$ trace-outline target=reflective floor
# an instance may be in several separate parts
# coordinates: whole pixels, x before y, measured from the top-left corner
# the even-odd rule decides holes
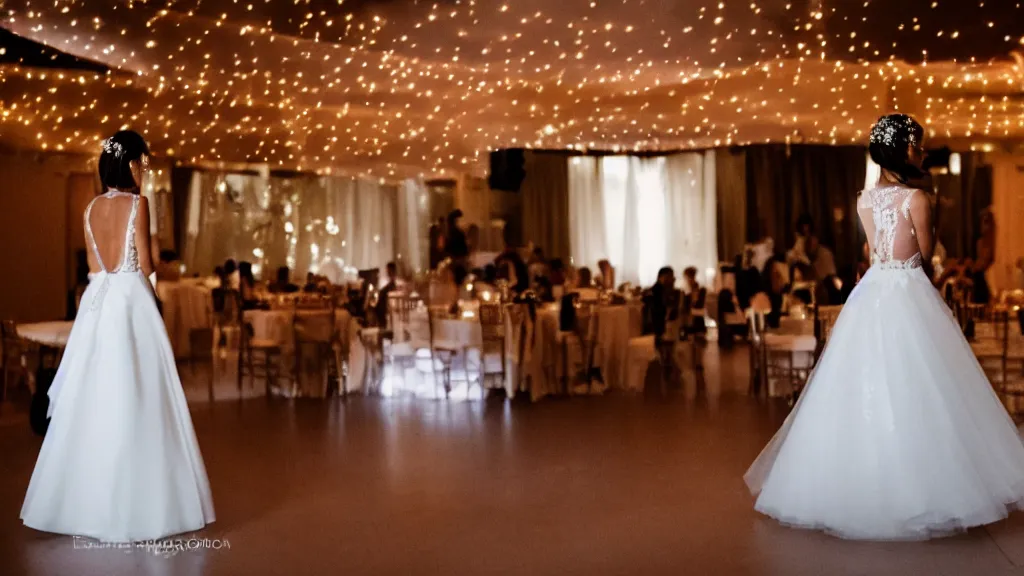
[[[741,474],[786,415],[785,405],[746,397],[746,351],[739,350],[720,359],[711,350],[705,387],[698,391],[691,380],[676,392],[544,400],[536,404],[492,400],[440,401],[406,397],[387,398],[359,397],[332,401],[253,398],[205,402],[205,384],[182,369],[214,494],[218,521],[200,533],[183,536],[180,549],[91,549],[85,542],[23,528],[17,516],[40,442],[29,430],[23,412],[4,404],[0,423],[0,574],[92,575],[419,574],[576,574],[981,575],[1024,574],[1024,515],[950,539],[921,543],[856,543],[785,528],[755,513]],[[218,398],[233,390],[233,375],[218,384]]]

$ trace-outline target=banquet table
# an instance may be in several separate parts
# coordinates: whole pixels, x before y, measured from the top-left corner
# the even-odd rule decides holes
[[[35,345],[39,346],[39,362],[36,372],[31,374],[28,379],[29,389],[34,393],[36,389],[36,383],[43,381],[44,375],[48,369],[56,369],[59,364],[64,349],[67,345],[73,325],[72,321],[52,321],[38,323],[18,324],[17,333],[20,338]]]
[[[52,321],[47,322],[24,324],[19,324],[17,327],[18,336],[33,343],[53,348],[62,349],[66,347],[73,325],[72,321]]]
[[[164,323],[176,358],[180,359],[191,357],[190,332],[195,329],[208,328],[212,327],[212,292],[203,279],[186,279],[174,282],[157,282],[156,293],[162,303]]]
[[[330,309],[297,309],[289,307],[265,310],[246,310],[243,315],[244,322],[253,328],[253,339],[274,342],[287,354],[297,354],[293,326],[296,315],[309,317],[330,314]],[[359,380],[352,375],[357,372],[361,374],[364,369],[365,361],[361,347],[356,351],[358,341],[357,334],[358,326],[352,321],[349,312],[343,309],[336,309],[334,321],[336,333],[340,338],[342,345],[350,345],[348,386],[351,392],[353,382]],[[318,379],[314,375],[317,370],[303,368],[301,386],[297,394],[304,397],[322,397],[325,390]],[[322,362],[324,358],[314,358],[307,366],[322,366],[317,362]]]
[[[421,307],[411,312],[405,321],[397,320],[392,327],[392,333],[396,335],[384,352],[385,362],[388,356],[413,358],[418,379],[437,376],[430,363],[431,332],[429,315],[426,309]],[[469,361],[470,352],[479,353],[483,346],[482,326],[479,321],[474,317],[444,318],[435,320],[433,339],[435,347],[456,351],[456,355],[462,357],[460,374],[452,378],[456,380],[468,379],[476,375],[466,370],[467,366],[479,367],[480,355]],[[363,339],[354,336],[351,340],[349,360],[349,391],[362,390],[370,356]],[[406,388],[419,386],[419,382],[404,381],[409,374],[402,374],[397,377]],[[425,390],[436,391],[436,382],[429,382]],[[359,328],[353,324],[356,334]]]
[[[560,306],[555,304],[537,306],[535,319],[531,320],[528,314],[525,334],[510,326],[506,330],[509,335],[508,356],[513,359],[507,386],[510,395],[515,392],[514,382],[528,381],[528,389],[532,402],[561,391],[562,365],[559,359],[562,353],[559,335]],[[601,370],[605,388],[627,389],[627,353],[630,340],[642,334],[642,307],[636,304],[600,306],[596,307],[591,321],[597,321],[595,336],[594,366]],[[568,365],[579,366],[584,362],[583,350],[573,341],[565,350],[569,354]],[[526,338],[527,342],[523,347],[525,358],[518,358],[519,338]],[[522,374],[515,373],[522,366]]]
[[[294,337],[293,326],[295,315],[304,316],[314,316],[329,313],[329,310],[309,309],[280,308],[267,310],[248,310],[244,312],[244,321],[253,328],[253,339],[271,341],[276,343],[285,349],[292,349],[294,345]],[[351,321],[351,316],[347,310],[337,309],[335,313],[335,326],[338,333],[344,336],[349,334],[349,325]]]

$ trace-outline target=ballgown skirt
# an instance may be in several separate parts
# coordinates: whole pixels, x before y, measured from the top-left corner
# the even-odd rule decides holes
[[[140,273],[100,274],[87,287],[54,383],[50,390],[51,421],[33,473],[21,513],[25,525],[42,531],[94,538],[106,542],[148,541],[199,529],[215,520],[209,485],[167,334],[147,281]]]
[[[787,525],[822,530],[842,538],[876,540],[920,540],[944,535],[1000,520],[1024,501],[1024,445],[949,309],[920,268],[891,269],[875,265],[855,288],[834,326],[829,343],[793,411],[744,477],[757,499],[755,509]]]

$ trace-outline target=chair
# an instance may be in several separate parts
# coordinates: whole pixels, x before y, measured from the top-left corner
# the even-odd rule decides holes
[[[431,369],[435,374],[435,383],[436,381],[435,360],[440,363],[442,372],[442,382],[445,393],[445,399],[449,398],[451,390],[451,377],[454,360],[461,348],[456,343],[448,342],[441,338],[439,326],[441,321],[453,319],[446,306],[428,306],[428,320],[430,335]]]
[[[304,307],[296,306],[293,317],[294,356],[293,369],[293,392],[300,392],[303,376],[309,372],[303,362],[306,358],[303,353],[312,350],[314,354],[312,361],[307,363],[315,366],[321,376],[322,384],[320,388],[325,397],[332,391],[331,383],[332,377],[342,374],[334,348],[336,338],[335,313],[333,306],[325,307],[320,303],[319,307],[308,306]]]
[[[250,378],[250,388],[255,387],[255,376],[261,376],[265,382],[265,394],[269,397],[270,387],[283,374],[278,364],[283,356],[282,346],[279,342],[272,340],[255,338],[253,327],[250,323],[244,321],[243,311],[239,310],[241,328],[240,333],[237,378],[239,396],[241,400],[243,391],[243,378],[247,373]]]
[[[796,401],[809,376],[814,364],[813,356],[818,348],[818,339],[812,334],[782,334],[764,331],[766,324],[763,311],[751,310],[751,321],[752,339],[758,343],[756,346],[758,357],[756,368],[759,380],[753,387],[755,394],[759,394],[762,382],[767,390],[773,378],[787,381],[790,386],[789,402],[792,406]],[[808,364],[798,363],[798,356],[809,355],[813,358]]]
[[[982,305],[971,304],[966,307],[967,313],[967,318],[971,323],[969,339],[972,350],[979,362],[988,374],[997,392],[1002,396],[1005,392],[1008,379],[1009,355],[1009,314],[1004,310],[992,310]]]
[[[337,380],[340,386],[334,390],[328,389],[328,396],[332,391],[340,394],[341,398],[347,398],[348,394],[349,360],[351,347],[350,334],[351,317],[346,314],[343,310],[341,312],[347,320],[339,326],[337,324],[337,315],[339,312],[335,300],[335,321],[336,325],[335,338],[332,347],[332,351],[335,357],[335,363],[339,371],[337,375]]]
[[[524,372],[528,346],[528,332],[529,312],[527,304],[509,304],[507,308],[507,332],[513,339],[515,354],[513,360],[515,364],[515,381],[513,387],[513,394],[521,391],[529,387],[522,384],[529,381]]]
[[[6,400],[8,388],[10,384],[12,375],[18,377],[18,381],[23,381],[27,387],[31,387],[30,383],[32,378],[27,359],[28,350],[24,342],[17,333],[17,324],[11,320],[5,320],[0,323],[0,370],[2,370],[2,387],[0,387],[0,402]]]
[[[239,291],[219,288],[212,291],[213,313],[213,323],[215,335],[215,350],[220,350],[222,356],[226,355],[226,350],[237,346],[242,327],[240,321],[240,312],[242,308],[242,299]]]
[[[817,347],[814,354],[815,364],[820,357],[830,337],[835,324],[842,310],[842,305],[837,305],[833,306],[815,306],[814,310],[815,332],[815,336],[817,340]]]
[[[500,375],[503,386],[506,375],[506,354],[507,336],[505,316],[507,307],[496,303],[480,303],[478,316],[481,326],[482,341],[479,362],[481,387],[485,388],[484,384],[488,375]],[[488,371],[488,358],[493,359],[496,355],[500,361],[500,369],[493,371]]]
[[[386,357],[393,367],[397,361],[404,373],[410,362],[415,365],[417,349],[421,344],[428,344],[428,342],[417,342],[413,337],[412,316],[414,311],[419,307],[421,300],[398,292],[394,292],[389,295],[388,304],[387,328],[382,332],[382,339],[386,347]]]

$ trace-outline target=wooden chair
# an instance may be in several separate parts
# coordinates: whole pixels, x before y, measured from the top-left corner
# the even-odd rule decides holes
[[[968,331],[971,349],[988,376],[995,390],[1006,403],[1011,395],[1016,396],[1020,394],[1010,394],[1009,380],[1010,352],[1010,330],[1009,313],[1006,309],[995,310],[982,305],[972,305],[967,306],[967,316],[972,328]]]
[[[842,305],[837,305],[833,306],[814,306],[815,337],[817,341],[817,346],[814,355],[815,364],[824,350],[830,337],[835,324],[842,310]]]
[[[514,394],[529,388],[529,378],[524,373],[527,350],[529,345],[527,336],[529,332],[529,311],[527,305],[521,304],[508,304],[506,310],[508,335],[512,336],[515,347],[515,381],[512,387]]]
[[[436,380],[435,361],[441,365],[442,378],[441,382],[445,392],[445,399],[450,397],[452,377],[452,370],[455,358],[461,348],[455,344],[440,338],[439,323],[444,320],[453,319],[447,306],[428,306],[428,319],[430,335],[431,368]]]
[[[332,390],[331,384],[332,376],[337,377],[341,372],[334,349],[336,335],[334,306],[324,306],[322,301],[318,307],[309,305],[301,307],[297,305],[294,312],[292,330],[294,341],[294,357],[292,378],[293,392],[300,392],[303,376],[311,372],[306,368],[315,367],[320,375],[322,395],[327,396]],[[313,351],[313,356],[311,360],[303,353]]]
[[[258,375],[265,380],[265,394],[269,397],[270,388],[283,375],[280,365],[283,355],[283,349],[280,342],[272,340],[255,338],[253,327],[250,323],[245,322],[243,312],[239,309],[240,323],[242,327],[240,333],[237,378],[239,399],[243,399],[243,379],[246,374],[250,379],[250,388],[255,387],[255,379]]]
[[[215,351],[226,357],[226,350],[234,348],[238,343],[242,328],[240,321],[242,306],[242,300],[240,291],[219,288],[212,291],[213,310],[212,315],[215,337]]]
[[[411,365],[415,366],[417,348],[426,342],[418,342],[413,338],[412,323],[413,312],[421,305],[421,300],[396,291],[388,297],[388,325],[383,335],[386,350],[385,354],[389,363],[393,366],[398,365],[403,372]]]
[[[6,400],[8,389],[12,381],[23,383],[27,388],[31,388],[32,375],[28,365],[28,355],[29,349],[17,333],[17,324],[12,320],[5,320],[0,323],[0,370],[2,370],[2,387],[0,387],[0,402]]]
[[[813,335],[797,334],[780,334],[764,331],[766,324],[763,312],[751,311],[752,317],[751,327],[753,339],[758,342],[758,358],[757,372],[760,380],[754,388],[758,394],[762,383],[767,390],[772,379],[784,380],[790,384],[789,404],[794,405],[813,368],[813,357],[818,347],[817,339]],[[798,363],[798,357],[806,354],[813,356],[811,362],[804,364]]]
[[[478,316],[481,326],[482,341],[479,364],[481,388],[486,388],[485,383],[488,375],[500,375],[503,387],[506,376],[506,350],[507,342],[506,319],[506,307],[496,303],[480,303]],[[500,369],[495,371],[488,371],[488,359],[496,356],[500,361]]]

